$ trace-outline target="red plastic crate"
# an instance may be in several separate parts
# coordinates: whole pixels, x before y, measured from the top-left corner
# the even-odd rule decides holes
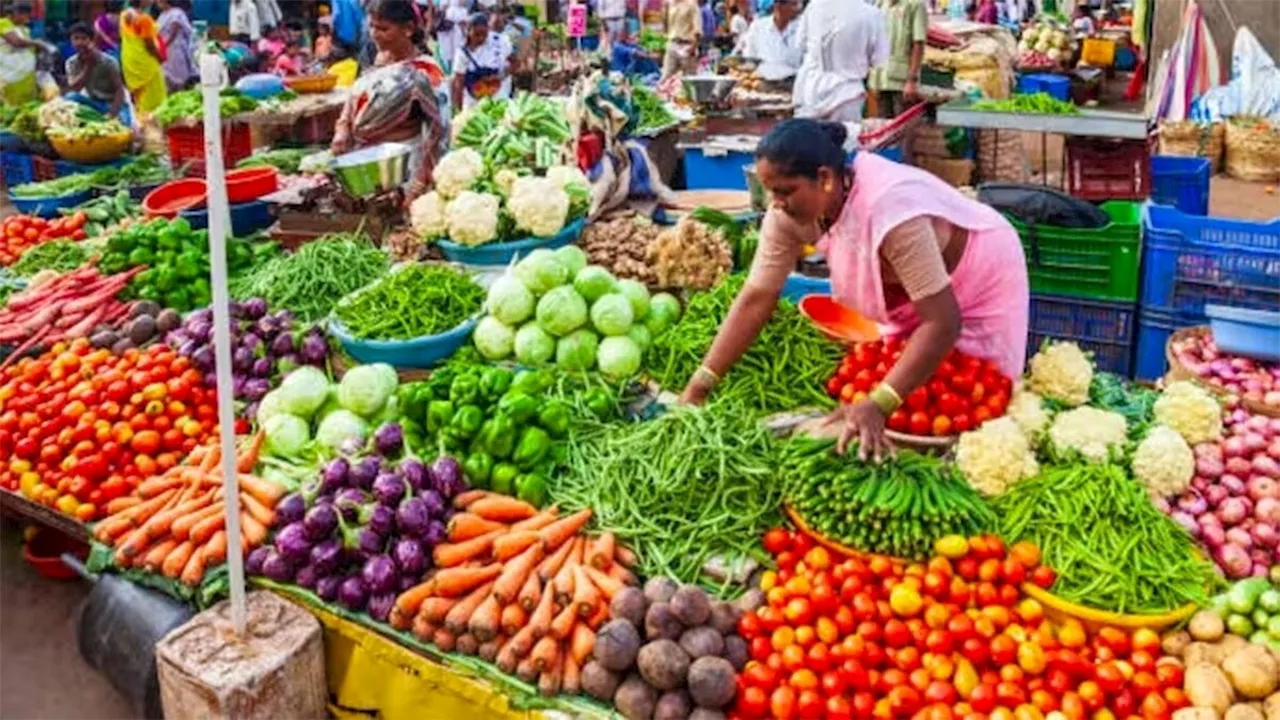
[[[1141,140],[1103,140],[1092,138],[1068,138],[1066,144],[1068,193],[1076,197],[1092,201],[1145,199],[1150,194],[1150,162],[1146,142]]]
[[[204,125],[198,124],[193,126],[171,127],[166,132],[168,144],[170,163],[175,172],[186,165],[184,175],[190,177],[203,177],[205,173]],[[232,168],[241,160],[250,156],[252,152],[252,140],[249,126],[244,123],[230,123],[223,126],[222,131],[223,160],[225,168]]]

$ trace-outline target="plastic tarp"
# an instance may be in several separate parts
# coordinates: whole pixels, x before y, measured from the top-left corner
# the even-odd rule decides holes
[[[1280,70],[1273,59],[1249,29],[1241,27],[1237,32],[1233,46],[1231,80],[1227,85],[1211,89],[1195,100],[1191,110],[1191,119],[1201,122],[1214,122],[1237,115],[1262,117],[1270,119],[1274,123],[1280,123]]]
[[[1182,30],[1175,44],[1161,60],[1157,74],[1156,88],[1151,98],[1152,106],[1147,115],[1153,118],[1174,121],[1188,120],[1192,101],[1223,82],[1223,71],[1220,64],[1216,45],[1197,2],[1188,2],[1182,16]]]

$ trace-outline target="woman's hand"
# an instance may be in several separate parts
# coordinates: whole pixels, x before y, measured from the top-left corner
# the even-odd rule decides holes
[[[696,373],[688,382],[679,399],[680,404],[689,405],[699,405],[703,404],[714,388],[714,383],[707,378],[703,377],[702,373]]]
[[[823,426],[841,423],[837,446],[837,454],[844,455],[851,441],[856,437],[859,444],[858,455],[860,460],[866,461],[869,455],[878,463],[886,457],[892,456],[894,450],[885,434],[886,416],[869,398],[854,403],[845,405],[830,414]]]

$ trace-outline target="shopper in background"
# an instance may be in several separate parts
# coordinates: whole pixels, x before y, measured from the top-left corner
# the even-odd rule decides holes
[[[599,16],[604,30],[611,42],[620,42],[626,30],[626,18],[628,9],[627,0],[599,0],[598,9]]]
[[[1080,3],[1075,7],[1071,23],[1072,30],[1075,35],[1085,37],[1092,36],[1096,31],[1096,24],[1091,12],[1087,1]]]
[[[162,67],[165,57],[156,23],[149,13],[150,0],[129,0],[129,7],[122,13],[120,22],[121,44],[121,65],[124,82],[133,97],[135,109],[140,113],[151,113],[163,102],[167,95],[165,76]]]
[[[885,118],[893,118],[905,111],[916,97],[927,32],[927,12],[921,0],[881,0],[881,8],[886,19],[889,43],[888,61],[877,68],[872,77],[872,88],[876,90],[881,116]]]
[[[800,0],[776,0],[769,14],[757,17],[751,24],[742,41],[740,53],[744,57],[758,60],[766,76],[779,78],[795,76],[803,60],[803,49],[798,41],[799,27]]]
[[[701,28],[702,21],[701,13],[696,0],[671,0],[666,9],[666,30],[667,40],[662,72],[663,78],[678,73],[688,75],[694,74],[697,70],[699,42],[703,35]]]
[[[189,19],[190,4],[189,0],[157,0],[157,5],[162,10],[158,20],[159,34],[166,49],[166,56],[163,65],[166,84],[169,92],[176,92],[186,88],[197,80],[198,74],[195,59],[195,30]]]
[[[324,62],[329,61],[333,48],[332,17],[322,17],[317,20],[316,36],[313,42],[313,57],[317,60]]]
[[[740,52],[745,41],[745,37],[750,27],[750,25],[737,5],[730,5],[728,8],[728,14],[726,26],[733,52]]]
[[[283,77],[305,75],[309,62],[301,40],[290,38],[286,43],[285,51],[276,60],[272,68],[272,72]]]
[[[888,41],[884,16],[880,10],[863,0],[813,0],[800,16],[798,38],[803,57],[793,89],[793,101],[796,106],[796,116],[845,123],[856,123],[862,120],[866,96],[865,81],[872,68],[884,63],[888,55]]]
[[[996,4],[995,0],[979,0],[977,7],[975,18],[976,22],[984,24],[993,25],[998,24],[999,18],[999,10]]]
[[[98,48],[95,43],[94,32],[86,23],[75,23],[68,31],[69,40],[76,52],[65,63],[68,91],[65,98],[92,108],[110,117],[118,117],[126,126],[131,124],[120,67],[112,57]]]
[[[277,58],[283,54],[286,46],[283,26],[273,26],[267,28],[258,42],[256,48],[257,54],[260,59],[260,67],[265,71],[270,71],[274,66]]]
[[[122,4],[121,0],[107,0],[103,12],[98,15],[94,22],[93,29],[95,36],[95,42],[98,48],[118,60],[120,52],[120,44],[119,21]]]
[[[463,46],[466,38],[466,22],[470,14],[467,0],[445,0],[445,6],[437,22],[435,31],[438,48],[438,55],[447,72],[452,73],[452,65],[459,48]]]
[[[487,14],[480,12],[472,15],[469,21],[466,41],[458,50],[453,59],[451,96],[454,113],[469,108],[479,100],[489,97],[510,98],[512,89],[511,75],[514,69],[514,47],[506,36],[492,31]]]
[[[261,25],[258,11],[254,0],[232,0],[229,15],[229,32],[232,38],[247,45],[252,49],[261,37]]]
[[[28,27],[31,17],[32,8],[29,2],[15,2],[10,5],[6,16],[0,16],[0,86],[5,104],[16,105],[39,99],[39,87],[36,79],[37,49],[42,43],[31,39]]]

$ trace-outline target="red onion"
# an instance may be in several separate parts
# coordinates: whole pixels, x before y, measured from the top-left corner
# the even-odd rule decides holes
[[[1276,436],[1280,436],[1280,417],[1274,417],[1269,420],[1268,426],[1268,434],[1274,437]],[[1276,372],[1280,374],[1280,366],[1277,366]],[[1276,404],[1280,405],[1280,401]]]
[[[1230,494],[1227,488],[1220,484],[1213,484],[1206,488],[1203,494],[1211,507],[1218,507]]]
[[[1202,476],[1197,476],[1193,478],[1191,485],[1195,490],[1202,492],[1209,486],[1210,480]]]
[[[1280,436],[1272,439],[1266,450],[1267,455],[1275,460],[1280,461]]]
[[[1207,457],[1217,460],[1221,462],[1223,458],[1222,448],[1219,442],[1216,441],[1212,442],[1206,442],[1198,444],[1193,447],[1193,451],[1196,458]]]
[[[1254,516],[1260,524],[1280,525],[1280,500],[1273,496],[1260,498],[1254,506]]]
[[[1191,514],[1181,511],[1175,511],[1169,516],[1180,525],[1193,537],[1199,537],[1201,534],[1201,529],[1195,518]]]
[[[1254,456],[1251,464],[1254,472],[1272,478],[1280,478],[1280,463],[1267,455],[1260,453]]]
[[[1246,491],[1246,484],[1241,478],[1233,474],[1227,474],[1218,479],[1219,484],[1225,488],[1232,495],[1244,495]]]
[[[1253,563],[1247,551],[1235,545],[1224,544],[1217,551],[1215,555],[1217,562],[1229,579],[1236,579],[1243,578],[1252,572]]]
[[[1222,442],[1223,454],[1229,464],[1232,459],[1240,458],[1245,454],[1246,450],[1243,438],[1239,436],[1232,436],[1227,438]],[[1233,432],[1242,426],[1236,425],[1231,428]]]
[[[1237,456],[1228,458],[1225,464],[1225,472],[1236,476],[1246,476],[1251,472],[1252,466],[1249,459],[1241,456]]]
[[[1233,526],[1241,522],[1249,513],[1249,507],[1245,499],[1237,496],[1226,498],[1217,508],[1217,514],[1224,525],[1229,526]]]
[[[1252,431],[1244,436],[1244,444],[1246,453],[1251,455],[1259,452],[1263,450],[1267,447],[1267,439],[1256,431]]]
[[[1208,503],[1200,493],[1193,490],[1188,490],[1180,495],[1177,500],[1177,505],[1180,510],[1194,516],[1202,515],[1208,512],[1209,508]]]
[[[1201,538],[1207,547],[1211,550],[1216,550],[1223,546],[1225,542],[1225,533],[1221,526],[1213,525],[1206,525],[1201,523]]]
[[[1216,478],[1223,474],[1224,470],[1224,466],[1221,460],[1206,456],[1197,457],[1195,468],[1198,475],[1208,478]]]
[[[1280,543],[1280,535],[1272,524],[1260,523],[1254,526],[1251,532],[1253,539],[1257,546],[1264,548],[1276,548],[1279,541]]]
[[[1225,534],[1227,543],[1236,545],[1247,550],[1253,549],[1253,539],[1250,532],[1241,527],[1234,527],[1227,530]]]
[[[1248,428],[1254,432],[1263,433],[1267,432],[1269,428],[1269,418],[1262,415],[1250,415],[1247,419],[1245,423]]]
[[[1280,483],[1274,479],[1263,475],[1254,475],[1249,480],[1247,484],[1247,491],[1249,496],[1255,503],[1265,498],[1269,498],[1280,499]]]
[[[1250,573],[1251,577],[1268,577],[1269,575],[1268,563],[1259,563],[1255,562]]]

